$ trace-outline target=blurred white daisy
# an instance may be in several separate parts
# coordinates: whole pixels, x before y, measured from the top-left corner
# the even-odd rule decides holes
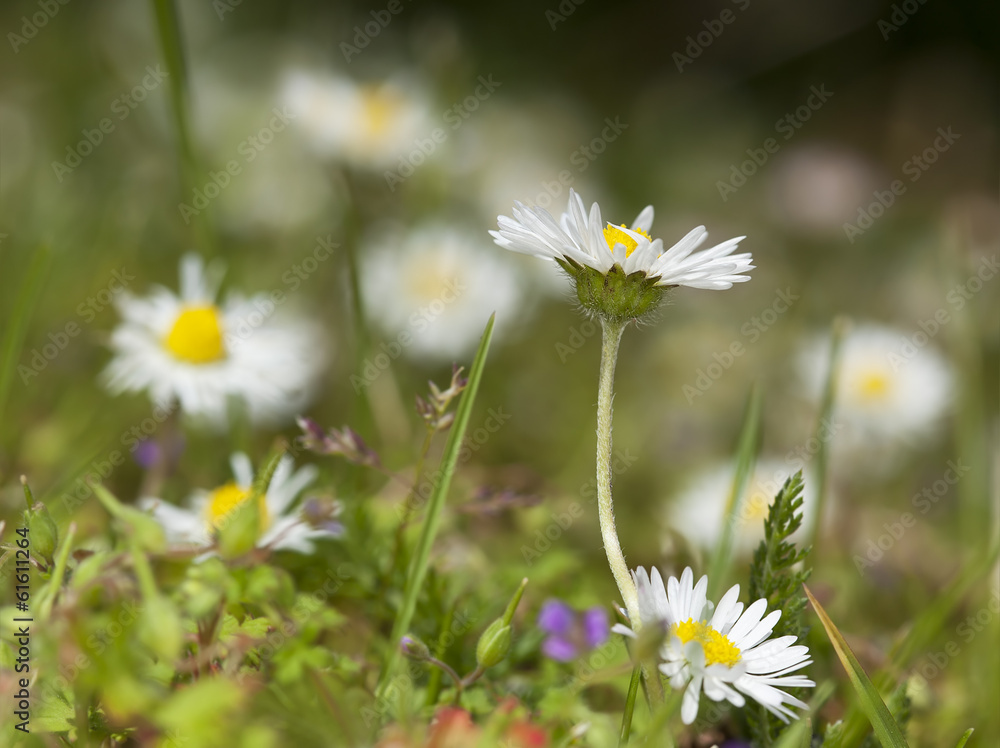
[[[712,465],[698,473],[679,496],[665,507],[664,518],[668,527],[683,534],[688,541],[702,550],[712,549],[721,539],[725,521],[725,514],[735,472],[735,464],[730,462]],[[732,531],[733,550],[738,556],[750,555],[764,538],[764,524],[771,504],[784,483],[799,469],[799,465],[772,458],[759,459],[749,481],[740,507],[735,516]],[[793,539],[803,534],[803,529],[811,526],[816,491],[814,482],[805,477],[802,495],[802,526]]]
[[[797,715],[785,704],[806,709],[807,704],[780,689],[815,686],[814,682],[802,675],[788,675],[812,663],[807,646],[794,644],[796,637],[788,636],[768,639],[781,615],[780,609],[765,616],[767,601],[760,598],[745,610],[738,600],[740,585],[731,587],[716,607],[706,598],[707,575],[694,584],[692,569],[686,568],[679,579],[670,576],[665,587],[658,570],[653,568],[651,576],[641,566],[633,572],[643,626],[660,625],[667,631],[660,653],[663,663],[658,666],[674,689],[686,688],[682,701],[681,715],[684,724],[691,724],[697,716],[701,691],[714,702],[725,700],[737,707],[743,707],[747,695],[786,723]],[[627,636],[636,636],[630,628],[618,624],[612,629]]]
[[[429,137],[434,127],[429,114],[429,103],[419,87],[394,81],[384,81],[377,84],[360,84],[344,76],[293,70],[285,76],[280,93],[281,99],[296,115],[294,124],[304,132],[314,150],[323,155],[339,158],[354,166],[375,169],[396,165],[399,158],[417,148],[416,140]]]
[[[456,361],[474,352],[490,314],[495,311],[501,326],[510,326],[511,321],[525,312],[520,275],[511,263],[489,251],[482,235],[443,224],[429,224],[403,235],[390,231],[371,241],[361,252],[362,291],[368,316],[389,340],[396,343],[411,356],[436,361]]]
[[[252,464],[244,453],[236,453],[230,458],[234,479],[210,491],[197,491],[190,497],[187,508],[178,507],[155,498],[142,498],[139,503],[140,508],[151,513],[162,526],[171,545],[184,546],[192,550],[206,550],[213,545],[216,533],[223,527],[234,510],[249,498],[254,476]],[[279,461],[260,506],[261,527],[257,548],[282,549],[308,553],[313,551],[313,539],[342,536],[343,528],[332,520],[322,527],[313,527],[307,520],[301,507],[293,509],[292,505],[305,488],[314,481],[318,472],[315,466],[308,465],[293,471],[293,459],[286,455]]]
[[[844,337],[841,349],[834,418],[844,423],[844,437],[834,441],[838,446],[864,448],[911,440],[931,434],[948,410],[952,400],[954,384],[952,370],[948,363],[923,336],[923,346],[913,345],[914,334],[871,324],[857,326]],[[829,339],[815,339],[799,355],[799,373],[807,395],[818,402],[825,382],[829,365]]]
[[[656,279],[656,286],[683,286],[716,290],[728,289],[734,283],[750,280],[745,273],[754,267],[750,253],[731,255],[744,237],[737,237],[700,252],[693,252],[708,236],[703,225],[695,228],[668,250],[664,251],[662,239],[650,237],[654,213],[653,206],[647,206],[629,227],[603,222],[599,205],[594,202],[588,215],[580,195],[570,188],[569,206],[557,221],[542,207],[528,208],[519,202],[514,203],[513,218],[498,216],[499,231],[489,231],[497,245],[509,250],[591,269],[605,275],[616,265],[627,275],[640,272],[650,279]]]
[[[119,294],[115,303],[124,321],[112,332],[110,346],[115,355],[102,375],[110,392],[147,391],[154,402],[167,407],[176,401],[184,413],[218,426],[226,424],[228,398],[240,399],[254,423],[277,423],[302,411],[311,398],[325,359],[323,341],[318,328],[306,322],[283,323],[275,319],[276,306],[267,293],[248,298],[231,294],[223,304],[216,301],[223,268],[216,264],[206,268],[198,255],[188,254],[180,262],[180,295],[158,285],[146,298],[137,298],[126,292]]]

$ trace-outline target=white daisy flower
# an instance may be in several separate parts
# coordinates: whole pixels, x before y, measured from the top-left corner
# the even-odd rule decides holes
[[[706,598],[707,575],[694,584],[692,569],[686,568],[679,579],[670,576],[665,587],[658,571],[654,568],[649,576],[641,566],[633,572],[643,626],[658,624],[666,628],[667,638],[660,651],[663,662],[659,667],[674,689],[686,688],[681,707],[682,722],[690,725],[697,716],[701,692],[714,701],[726,700],[737,707],[743,707],[747,695],[786,723],[797,715],[786,705],[807,709],[807,704],[780,689],[815,686],[813,681],[801,675],[788,675],[812,663],[807,646],[794,644],[796,637],[788,636],[768,640],[782,612],[776,610],[765,616],[767,601],[760,598],[745,610],[738,600],[740,585],[734,585],[715,606]],[[619,624],[613,630],[634,638],[632,630]]]
[[[263,294],[247,299],[231,294],[222,305],[216,301],[222,268],[216,264],[206,268],[198,255],[188,254],[182,258],[180,268],[180,295],[158,286],[146,298],[137,298],[126,292],[119,294],[115,303],[124,321],[113,331],[110,344],[115,355],[103,374],[108,389],[113,393],[147,390],[153,402],[164,405],[177,401],[183,412],[218,426],[226,423],[228,397],[241,398],[254,423],[273,423],[288,419],[304,409],[312,395],[325,358],[323,340],[318,329],[307,323],[280,323],[273,318],[277,306],[269,295]]]
[[[603,222],[599,205],[594,202],[588,215],[581,197],[571,188],[569,206],[557,221],[542,207],[528,208],[519,202],[514,203],[513,218],[498,216],[499,231],[489,231],[497,245],[512,251],[591,269],[606,275],[616,265],[627,275],[640,272],[661,287],[682,285],[697,288],[717,290],[728,289],[734,283],[750,280],[745,273],[754,267],[750,253],[731,255],[744,237],[734,238],[706,250],[693,252],[708,236],[703,225],[696,228],[665,252],[662,240],[650,237],[654,213],[653,206],[647,206],[629,227]]]
[[[711,549],[720,541],[724,527],[726,509],[735,472],[735,463],[729,462],[710,466],[695,476],[682,493],[665,507],[664,518],[668,527],[680,530],[689,542],[701,549]],[[786,480],[796,473],[799,468],[776,458],[763,458],[758,461],[747,485],[741,506],[734,518],[732,533],[733,548],[736,555],[749,556],[764,538],[764,524],[771,504]],[[803,529],[811,526],[816,491],[814,481],[805,478],[802,496],[802,526],[795,536],[803,534]]]
[[[481,235],[443,224],[429,224],[405,234],[391,231],[371,241],[361,253],[361,274],[362,292],[368,316],[387,337],[387,346],[394,341],[411,356],[432,361],[451,362],[462,358],[474,351],[490,315],[495,311],[505,328],[525,311],[520,274],[511,263],[489,251]]]
[[[313,149],[322,155],[336,157],[361,168],[378,169],[396,165],[399,158],[415,149],[417,139],[428,137],[435,126],[429,115],[429,103],[420,88],[409,83],[387,81],[369,85],[359,84],[347,77],[331,74],[324,75],[302,70],[293,70],[286,75],[281,87],[280,97],[296,115],[294,122],[304,133]]]
[[[836,441],[842,446],[864,448],[900,441],[904,442],[930,435],[950,408],[954,392],[954,379],[951,367],[931,343],[918,348],[911,342],[914,334],[866,323],[851,330],[842,341],[836,399],[833,418],[845,424],[844,438]],[[816,339],[806,346],[799,358],[799,371],[806,393],[817,402],[820,398],[829,366],[829,339]]]
[[[196,491],[189,500],[187,508],[178,507],[155,498],[144,498],[139,501],[140,508],[151,513],[162,526],[171,545],[185,546],[193,550],[208,550],[214,543],[214,535],[223,527],[234,510],[249,498],[254,476],[252,464],[244,453],[236,453],[230,458],[234,479],[210,491]],[[306,553],[312,552],[314,539],[342,535],[342,528],[334,522],[324,528],[313,527],[307,521],[301,508],[292,509],[292,505],[303,490],[315,480],[318,472],[315,466],[308,465],[293,471],[293,459],[287,455],[279,461],[261,503],[261,532],[256,547],[278,550],[283,549]]]

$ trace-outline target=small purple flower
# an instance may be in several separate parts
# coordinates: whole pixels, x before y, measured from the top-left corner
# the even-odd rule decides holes
[[[136,463],[141,467],[148,470],[166,461],[169,469],[174,466],[184,450],[184,438],[177,437],[167,440],[166,444],[150,438],[139,441],[132,449],[132,456]]]
[[[567,662],[578,656],[581,652],[598,646],[606,641],[609,635],[607,613],[602,607],[596,606],[579,613],[559,599],[549,599],[541,608],[536,625],[548,635],[542,645],[542,652],[551,659],[562,662]]]

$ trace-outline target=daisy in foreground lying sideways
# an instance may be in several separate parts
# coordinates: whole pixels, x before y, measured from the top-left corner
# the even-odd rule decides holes
[[[234,510],[249,498],[254,475],[252,464],[244,453],[236,453],[231,458],[231,466],[235,479],[211,491],[198,491],[188,500],[189,508],[181,508],[154,498],[140,499],[140,508],[151,513],[163,528],[171,545],[187,547],[192,550],[207,550],[213,545],[216,533],[224,526]],[[307,521],[307,508],[292,509],[292,505],[301,492],[315,480],[318,470],[310,464],[293,472],[293,459],[287,455],[279,461],[260,505],[260,527],[256,547],[276,550],[283,549],[306,553],[313,552],[313,539],[343,535],[343,527],[332,519],[336,512],[336,504],[323,526],[315,527]]]
[[[220,305],[216,301],[223,268],[213,264],[206,268],[198,255],[190,254],[183,256],[180,266],[180,295],[157,286],[147,298],[137,298],[124,291],[115,303],[124,321],[112,333],[110,345],[115,355],[103,374],[108,389],[115,394],[147,390],[154,403],[177,403],[185,414],[206,420],[217,427],[226,424],[229,397],[242,400],[253,423],[274,423],[289,419],[304,408],[311,398],[324,362],[322,339],[316,327],[300,321],[283,324],[276,319],[276,308],[285,298],[262,293],[248,299],[232,294]]]
[[[576,281],[578,297],[584,307],[600,316],[622,321],[639,317],[655,308],[668,288],[679,285],[712,290],[728,289],[735,283],[750,280],[745,273],[754,267],[750,253],[732,254],[744,237],[738,237],[699,252],[694,252],[708,236],[703,225],[696,228],[666,251],[661,239],[650,236],[654,213],[653,206],[647,206],[629,227],[603,221],[599,205],[595,202],[588,213],[580,196],[571,188],[568,207],[557,221],[542,207],[528,208],[519,202],[514,203],[513,217],[498,216],[499,230],[489,232],[499,246],[517,252],[555,261]]]
[[[794,644],[796,637],[790,636],[768,639],[781,615],[777,610],[765,616],[767,604],[764,599],[757,600],[744,611],[742,603],[738,602],[739,585],[732,586],[715,608],[706,597],[708,578],[704,576],[694,585],[692,569],[686,568],[679,579],[670,576],[665,587],[659,572],[654,567],[651,576],[641,567],[632,572],[638,595],[642,626],[659,625],[666,629],[667,638],[660,651],[663,662],[658,667],[675,689],[686,688],[682,701],[681,715],[684,724],[691,724],[697,716],[701,690],[713,701],[727,700],[736,707],[743,707],[747,695],[786,723],[796,715],[785,704],[806,709],[806,704],[780,688],[811,687],[816,684],[803,675],[788,675],[810,664],[808,647]],[[618,623],[612,630],[631,637],[636,634],[629,628]]]

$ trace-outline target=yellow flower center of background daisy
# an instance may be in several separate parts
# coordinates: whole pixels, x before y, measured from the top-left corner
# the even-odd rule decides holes
[[[461,275],[459,267],[449,258],[440,258],[432,256],[423,258],[418,262],[411,264],[407,277],[407,284],[411,292],[422,301],[427,303],[437,300],[444,300],[445,296],[449,294],[454,295],[455,281]]]
[[[883,371],[871,371],[865,373],[859,378],[858,387],[858,391],[864,399],[871,400],[880,400],[886,397],[890,388],[890,379]]]
[[[747,520],[752,520],[765,519],[769,512],[771,500],[763,490],[757,489],[745,502],[741,511],[742,519]]]
[[[189,306],[182,310],[164,341],[166,348],[177,358],[183,361],[199,364],[212,362],[225,357],[225,351],[219,310],[213,306]]]
[[[684,645],[692,640],[698,641],[702,646],[706,660],[706,666],[720,663],[732,667],[741,660],[740,650],[726,637],[704,622],[696,622],[690,618],[686,621],[674,624],[673,630]]]
[[[228,516],[249,499],[250,491],[240,487],[234,482],[229,482],[215,489],[210,495],[204,511],[206,521],[210,531],[221,529],[226,523]],[[259,501],[260,525],[262,530],[267,526],[268,520],[266,502],[263,494]]]
[[[608,245],[609,249],[613,251],[616,244],[621,244],[625,246],[626,250],[626,257],[629,257],[638,245],[638,241],[622,230],[628,228],[623,224],[619,226],[615,226],[609,223],[603,232],[605,240]],[[642,228],[638,228],[633,231],[648,239],[652,239]]]
[[[369,86],[362,89],[362,99],[367,129],[371,134],[377,136],[384,133],[401,108],[401,97],[395,92]]]

